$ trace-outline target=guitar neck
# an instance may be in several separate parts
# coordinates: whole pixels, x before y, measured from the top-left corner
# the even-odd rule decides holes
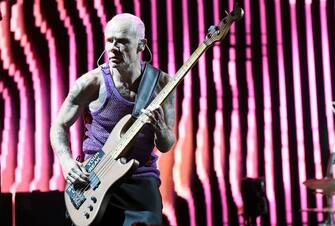
[[[190,57],[177,72],[175,76],[171,79],[153,100],[148,107],[156,106],[161,105],[166,98],[170,95],[180,82],[181,82],[188,72],[195,64],[203,54],[209,47],[202,42],[199,46]],[[113,158],[116,159],[124,155],[124,152],[127,146],[133,139],[143,126],[147,118],[146,114],[141,114],[138,118],[127,131],[122,137],[115,148],[113,153],[111,153]]]

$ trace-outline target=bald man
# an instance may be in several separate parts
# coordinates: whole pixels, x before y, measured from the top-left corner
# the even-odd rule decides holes
[[[75,83],[62,105],[56,120],[53,122],[50,133],[50,138],[53,149],[59,159],[66,182],[74,184],[84,184],[88,182],[88,175],[81,162],[72,159],[68,136],[69,127],[84,113],[88,113],[91,119],[85,122],[86,131],[83,146],[83,151],[86,159],[90,158],[93,154],[101,150],[113,128],[123,116],[132,112],[139,82],[142,77],[144,64],[141,62],[140,55],[145,48],[147,40],[145,38],[145,26],[139,18],[130,14],[119,14],[112,18],[108,23],[105,29],[105,50],[108,55],[108,62],[97,68],[81,76]],[[139,167],[129,179],[123,183],[113,192],[108,208],[100,225],[130,225],[136,222],[151,224],[160,224],[162,220],[162,202],[159,190],[160,183],[159,172],[156,165],[157,157],[153,150],[155,145],[160,152],[167,152],[175,142],[175,137],[173,132],[174,116],[174,99],[172,94],[163,104],[143,112],[149,116],[149,121],[138,134],[132,148],[132,153],[130,157],[139,161]],[[154,92],[154,97],[167,83],[170,77],[162,71]]]

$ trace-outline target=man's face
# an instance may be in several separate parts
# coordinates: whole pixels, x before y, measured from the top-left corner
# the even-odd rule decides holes
[[[136,32],[130,30],[130,23],[126,21],[115,21],[106,28],[105,35],[105,47],[108,54],[109,62],[110,66],[113,68],[123,69],[127,69],[130,65],[134,63],[139,59],[138,44],[138,40]]]

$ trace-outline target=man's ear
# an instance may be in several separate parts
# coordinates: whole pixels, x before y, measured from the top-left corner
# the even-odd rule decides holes
[[[147,41],[147,39],[141,39],[138,44],[138,52],[144,51]]]

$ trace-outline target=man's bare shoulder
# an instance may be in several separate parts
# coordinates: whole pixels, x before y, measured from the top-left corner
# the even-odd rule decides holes
[[[78,80],[81,80],[86,82],[84,83],[91,84],[100,84],[101,78],[101,70],[100,68],[96,68],[94,69],[89,71],[78,78]]]
[[[82,102],[90,102],[94,100],[98,97],[99,90],[101,82],[101,76],[100,74],[101,72],[99,68],[96,68],[84,74],[77,79],[74,85],[71,89],[69,95],[73,99],[71,100]]]

